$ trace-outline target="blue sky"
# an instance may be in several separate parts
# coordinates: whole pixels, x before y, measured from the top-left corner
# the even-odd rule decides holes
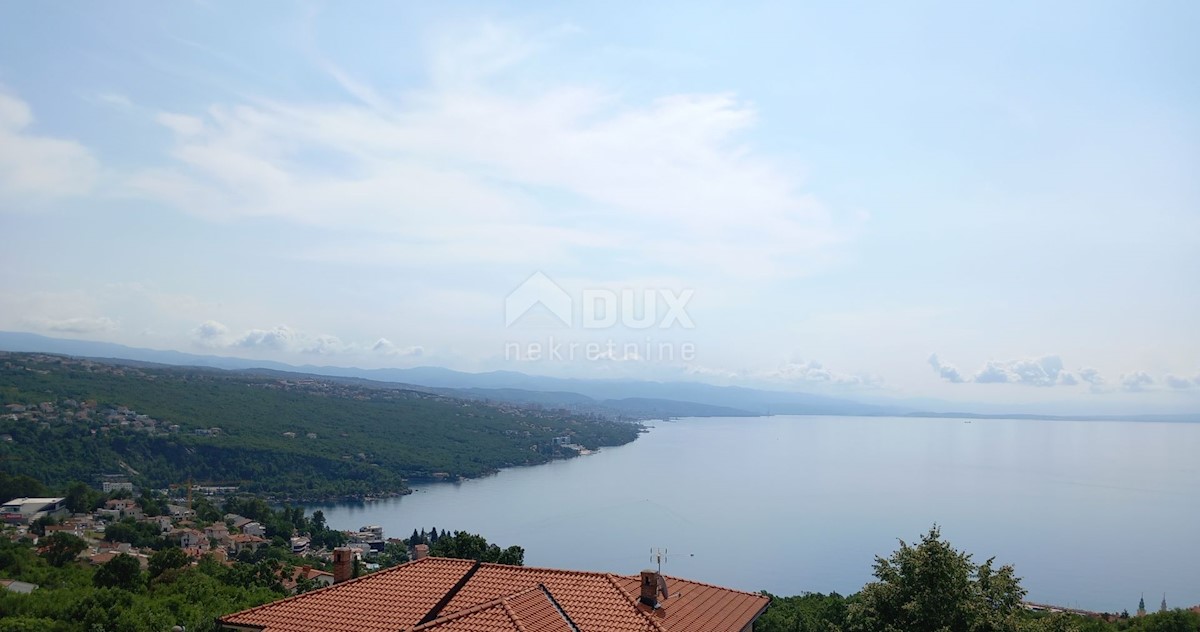
[[[370,366],[442,365],[465,370],[513,369],[542,374],[703,380],[872,397],[922,397],[1108,411],[1200,409],[1200,178],[1200,45],[1194,39],[1200,8],[1192,2],[932,3],[825,4],[777,3],[495,4],[116,2],[0,5],[0,268],[0,329],[301,363]],[[571,297],[576,309],[566,326],[539,312],[509,324],[504,298],[539,271]],[[685,304],[687,319],[666,327],[586,326],[581,317],[596,295],[634,304],[630,315],[665,314],[664,296]],[[604,346],[603,354],[530,359],[529,349],[552,341]]]

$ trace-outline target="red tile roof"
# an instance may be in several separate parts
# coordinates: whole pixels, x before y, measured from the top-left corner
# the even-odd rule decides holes
[[[639,603],[640,577],[588,572],[511,566],[441,558],[426,558],[360,578],[224,617],[222,623],[273,632],[397,632],[401,631],[474,632],[739,632],[761,614],[768,602],[767,597],[676,578],[666,578],[671,595],[655,610]]]
[[[542,585],[534,588],[495,600],[439,618],[413,628],[414,631],[459,632],[577,632],[579,631],[559,608],[548,591]]]
[[[656,628],[641,609],[635,606],[636,595],[630,595],[620,587],[616,576],[599,573],[485,564],[453,598],[443,611],[454,612],[475,606],[499,596],[544,585],[569,614],[581,630],[603,632],[656,632]],[[640,590],[640,578],[637,583]]]
[[[268,632],[395,632],[416,625],[474,565],[472,561],[435,558],[421,560],[227,616],[220,620],[224,623],[262,628]]]

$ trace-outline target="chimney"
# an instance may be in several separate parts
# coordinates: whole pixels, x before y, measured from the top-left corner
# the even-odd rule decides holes
[[[423,559],[429,556],[429,546],[426,544],[418,544],[413,547],[413,557],[412,555],[414,561]]]
[[[640,603],[652,608],[658,608],[660,604],[659,599],[660,594],[664,602],[668,597],[668,592],[665,580],[659,572],[654,570],[643,570],[641,574]]]
[[[352,548],[346,547],[339,547],[334,549],[333,554],[333,567],[334,583],[340,583],[350,579],[353,574],[353,566],[354,552]]]

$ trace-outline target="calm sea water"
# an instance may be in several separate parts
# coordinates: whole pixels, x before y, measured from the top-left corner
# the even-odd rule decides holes
[[[525,546],[527,565],[634,573],[648,565],[650,548],[668,548],[667,573],[738,588],[788,595],[808,591],[852,593],[869,580],[874,555],[894,551],[899,537],[913,542],[936,521],[945,537],[977,558],[1014,564],[1031,600],[1108,611],[1135,610],[1140,593],[1156,608],[1164,592],[1171,607],[1200,604],[1200,424],[872,418],[775,416],[767,418],[688,419],[661,423],[633,443],[589,456],[534,467],[510,469],[480,480],[423,485],[409,496],[370,503],[322,507],[331,525],[345,530],[378,523],[389,537],[407,537],[415,527],[472,531],[504,546]]]

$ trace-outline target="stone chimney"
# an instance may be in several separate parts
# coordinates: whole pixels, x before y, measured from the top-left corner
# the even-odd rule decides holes
[[[353,575],[353,571],[354,549],[347,547],[339,547],[334,549],[333,554],[333,567],[334,583],[340,583],[351,579]]]
[[[412,557],[414,561],[423,559],[429,556],[429,546],[426,544],[418,544],[413,547],[413,553]]]
[[[665,580],[659,572],[654,570],[643,570],[641,573],[641,584],[639,602],[651,608],[659,608],[659,596],[664,602],[668,597],[668,592]]]

